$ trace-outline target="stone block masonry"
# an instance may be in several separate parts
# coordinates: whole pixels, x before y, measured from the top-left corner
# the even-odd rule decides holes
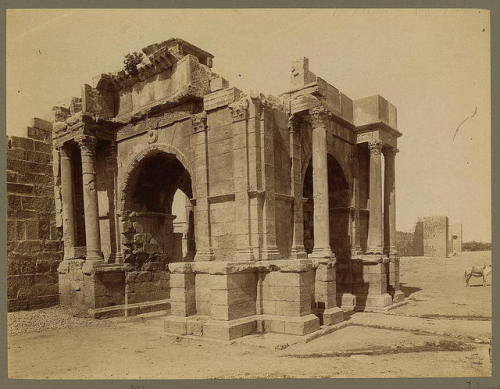
[[[59,299],[57,266],[62,259],[62,245],[59,232],[56,227],[53,171],[52,162],[52,123],[35,117],[27,130],[27,137],[8,137],[7,164],[7,194],[8,198],[7,221],[8,285],[8,310],[11,311],[46,307],[57,304]]]

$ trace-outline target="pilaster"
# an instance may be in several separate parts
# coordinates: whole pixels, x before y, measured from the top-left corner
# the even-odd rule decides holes
[[[208,168],[207,119],[206,113],[192,115],[192,122],[193,134],[191,137],[192,146],[194,151],[195,159],[194,183],[196,188],[194,190],[196,198],[195,216],[196,230],[196,250],[195,261],[209,261],[214,259],[214,255],[211,244],[210,213],[208,198],[209,193]]]
[[[235,256],[238,261],[253,261],[255,259],[252,247],[250,216],[249,187],[249,167],[248,144],[248,100],[244,98],[229,106],[232,115],[233,123],[233,159],[234,173],[233,173],[235,193],[235,225],[236,247]]]

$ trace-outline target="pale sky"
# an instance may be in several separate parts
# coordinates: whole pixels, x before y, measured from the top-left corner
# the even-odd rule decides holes
[[[71,96],[80,96],[80,86],[99,74],[121,70],[124,54],[173,37],[182,38],[214,54],[214,70],[240,89],[261,91],[266,94],[278,94],[287,90],[290,66],[293,58],[309,57],[311,70],[353,99],[380,93],[398,108],[398,128],[403,134],[396,159],[397,201],[397,229],[411,232],[419,216],[447,215],[451,222],[463,222],[464,240],[491,241],[490,96],[490,12],[475,10],[349,10],[332,9],[300,10],[103,10],[65,10],[7,10],[7,134],[24,136],[31,117],[44,117],[53,105],[69,102]],[[462,124],[454,141],[454,130],[477,109],[477,113]]]

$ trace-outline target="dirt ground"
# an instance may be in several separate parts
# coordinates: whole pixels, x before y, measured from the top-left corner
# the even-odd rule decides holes
[[[105,325],[94,325],[85,320],[58,319],[62,328],[58,328],[47,316],[65,316],[64,311],[54,307],[50,313],[30,312],[9,313],[9,378],[93,379],[242,378],[313,378],[336,377],[389,377],[486,376],[491,375],[491,364],[488,352],[491,335],[491,286],[464,288],[463,271],[470,264],[491,263],[491,252],[465,253],[449,259],[403,258],[401,262],[401,281],[409,303],[385,313],[355,313],[349,318],[345,327],[304,344],[293,344],[286,348],[287,337],[274,334],[251,337],[230,345],[217,342],[172,337],[163,332],[163,322],[160,315],[130,320],[105,319]],[[480,284],[479,279],[473,279],[473,283]]]

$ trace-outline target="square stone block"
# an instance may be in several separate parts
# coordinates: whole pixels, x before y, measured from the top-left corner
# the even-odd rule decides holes
[[[341,306],[344,311],[353,311],[356,305],[357,299],[356,301],[356,296],[350,293],[343,293],[341,297]]]
[[[274,300],[262,300],[262,309],[264,314],[276,315],[276,306],[277,302]]]
[[[211,320],[206,322],[203,326],[203,336],[214,339],[227,340],[231,340],[257,332],[256,331],[257,326],[255,317],[248,319],[243,319],[231,321],[221,321]]]
[[[288,286],[267,286],[263,288],[263,298],[268,300],[298,302],[303,301],[311,301],[310,287]]]
[[[323,322],[324,325],[331,325],[336,324],[343,321],[344,319],[344,314],[343,310],[337,307],[333,308],[326,309],[322,314]]]
[[[255,273],[238,273],[234,274],[220,275],[211,274],[209,281],[210,289],[214,290],[226,289],[226,290],[238,288],[242,289],[251,288],[256,288],[257,278]]]
[[[255,287],[248,288],[236,288],[225,290],[227,289],[213,289],[210,291],[209,300],[210,301],[215,304],[224,304],[229,305],[238,304],[250,301],[255,301],[257,292]]]
[[[335,273],[335,269],[332,267],[329,268],[325,265],[320,264],[316,270],[316,281],[334,281],[335,279],[336,274]]]
[[[183,288],[171,288],[170,297],[172,302],[181,302],[193,300],[193,302],[195,298],[195,294],[194,290],[186,290]]]
[[[196,313],[196,305],[194,301],[190,302],[179,302],[171,301],[171,315],[176,316],[183,317],[192,315]]]
[[[296,302],[280,301],[276,301],[276,314],[284,316],[302,316],[307,315],[311,313],[311,301]]]
[[[392,298],[388,293],[384,293],[384,294],[375,295],[369,294],[366,298],[366,308],[383,308],[388,306],[392,304]]]
[[[183,317],[178,317],[173,316],[165,318],[164,327],[165,331],[166,331],[173,334],[182,335],[186,335],[187,333],[187,319]]]
[[[201,336],[203,335],[203,322],[198,320],[191,320],[187,319],[186,324],[186,334],[190,335]]]
[[[264,325],[264,328],[268,328],[269,332],[273,332],[279,334],[284,334],[285,332],[285,321],[283,320],[277,320],[271,319],[273,320],[266,320],[267,324]]]
[[[172,273],[171,275],[170,273],[170,286],[173,288],[182,288],[189,289],[194,288],[195,283],[195,279],[194,274],[193,274]]]
[[[213,319],[222,320],[232,320],[254,315],[255,315],[256,311],[256,305],[255,301],[247,301],[242,303],[236,304],[227,305],[211,304],[210,311],[210,315]]]
[[[292,335],[305,335],[314,332],[320,328],[320,321],[318,317],[312,314],[298,318],[284,318],[285,325],[285,329],[284,333]]]

